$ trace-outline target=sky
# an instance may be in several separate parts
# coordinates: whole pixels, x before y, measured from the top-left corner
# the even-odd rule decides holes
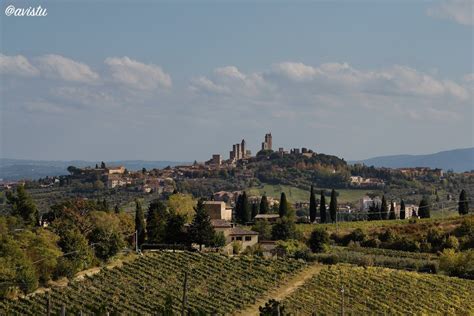
[[[217,152],[227,159],[232,146],[244,138],[253,153],[259,150],[265,133],[272,132],[274,148],[305,147],[351,160],[394,154],[420,154],[474,146],[474,87],[473,54],[474,0],[413,1],[403,0],[361,1],[155,1],[2,1],[0,15],[0,158],[107,161],[131,159],[155,160],[204,161]],[[5,10],[11,4],[17,9],[41,6],[48,11],[46,16],[7,16]]]

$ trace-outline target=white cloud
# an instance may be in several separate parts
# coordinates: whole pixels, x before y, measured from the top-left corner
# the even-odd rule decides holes
[[[428,9],[427,12],[428,15],[434,17],[451,20],[463,25],[474,25],[474,0],[444,0],[434,6]]]
[[[146,90],[152,90],[160,87],[163,88],[171,88],[172,82],[170,75],[164,72],[160,66],[149,64],[145,64],[126,57],[119,58],[117,57],[110,57],[105,60],[105,64],[109,66],[113,80],[117,82],[135,89]]]
[[[48,78],[69,81],[87,83],[94,83],[99,79],[99,75],[95,72],[87,65],[59,55],[49,54],[37,58],[37,62],[42,74],[43,75]]]
[[[25,57],[21,55],[11,56],[0,54],[0,74],[4,74],[20,76],[27,77],[33,77],[39,75],[39,70],[32,65],[30,63]]]
[[[278,73],[288,77],[289,78],[296,81],[301,81],[310,80],[314,78],[318,72],[318,70],[310,66],[308,66],[300,62],[284,62],[277,64],[273,65],[273,70]]]

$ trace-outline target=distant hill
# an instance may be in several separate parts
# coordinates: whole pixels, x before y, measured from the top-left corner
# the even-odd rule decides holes
[[[53,161],[31,160],[12,159],[0,158],[0,179],[7,180],[30,179],[36,179],[48,176],[55,176],[68,174],[67,167],[72,165],[78,167],[95,166],[95,164],[101,162],[95,162],[78,160],[70,161]],[[118,161],[104,162],[108,165],[124,165],[129,170],[139,170],[143,168],[149,169],[158,168],[163,168],[169,166],[174,166],[182,164],[191,164],[188,162],[164,161],[125,160],[123,161]]]
[[[452,170],[456,172],[461,172],[474,170],[474,148],[466,148],[464,149],[457,149],[439,152],[438,153],[421,155],[398,155],[377,157],[358,161],[351,161],[350,164],[358,163],[362,163],[369,166],[395,168],[410,167],[421,167],[440,168],[444,170]]]

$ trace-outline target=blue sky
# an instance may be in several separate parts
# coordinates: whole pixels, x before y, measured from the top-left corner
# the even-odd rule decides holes
[[[35,2],[12,1],[2,3],[0,60],[1,90],[1,137],[0,156],[13,158],[110,160],[127,159],[163,160],[205,160],[213,153],[222,153],[226,158],[232,144],[244,138],[255,153],[266,132],[272,131],[276,147],[310,147],[317,151],[341,156],[349,160],[387,154],[436,152],[440,150],[473,146],[473,0],[429,1],[346,1],[298,2],[234,1],[225,3],[196,1],[164,2],[123,1],[81,2],[77,1]],[[10,4],[20,7],[41,5],[49,11],[46,17],[6,17],[3,10]]]

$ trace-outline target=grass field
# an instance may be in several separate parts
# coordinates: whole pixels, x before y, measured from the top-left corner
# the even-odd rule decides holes
[[[242,257],[230,258],[217,254],[206,254],[186,252],[160,252],[158,253],[149,253],[131,262],[112,269],[105,269],[93,276],[84,278],[84,280],[71,282],[67,287],[58,287],[50,291],[52,306],[52,314],[58,314],[63,304],[66,308],[67,314],[76,315],[81,311],[88,315],[105,315],[106,311],[113,315],[155,315],[164,313],[166,305],[171,306],[175,314],[180,313],[183,288],[184,272],[188,271],[188,284],[187,288],[188,312],[193,315],[227,314],[253,303],[270,289],[276,286],[286,278],[300,271],[306,264],[297,260],[270,259]],[[0,315],[46,315],[47,294],[37,294],[15,301],[0,301]]]
[[[282,192],[285,192],[287,198],[289,202],[293,203],[299,201],[309,201],[310,192],[305,190],[300,189],[295,187],[284,185],[275,185],[265,184],[260,187],[253,187],[246,190],[249,195],[262,195],[265,193],[267,196],[279,199]],[[338,200],[339,203],[357,202],[361,198],[369,192],[373,192],[369,190],[354,189],[354,190],[341,189],[336,191],[339,193]],[[319,192],[322,188],[315,188],[315,192],[317,192],[317,197],[319,200]],[[331,189],[324,189],[329,192]],[[329,199],[328,197],[327,203],[329,203]]]
[[[344,265],[335,265],[323,270],[300,287],[283,301],[285,312],[291,312],[298,315],[310,315],[314,312],[318,315],[336,315],[341,313],[343,296],[344,298],[344,312],[349,315],[474,315],[474,301],[472,297],[474,290],[474,281],[443,276],[371,267],[367,268]],[[343,288],[344,295],[340,292]]]

